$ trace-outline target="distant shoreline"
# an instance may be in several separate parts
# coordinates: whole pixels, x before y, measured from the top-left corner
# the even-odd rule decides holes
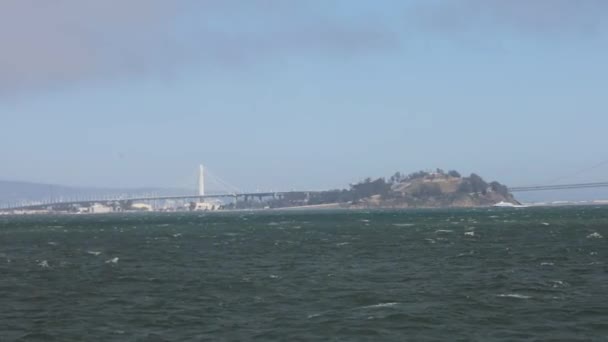
[[[596,202],[575,202],[553,203],[526,203],[524,208],[520,208],[485,206],[474,206],[460,207],[456,206],[448,207],[394,207],[388,206],[384,207],[380,206],[360,207],[349,206],[347,203],[337,203],[301,206],[290,207],[268,208],[232,209],[209,211],[131,211],[100,213],[84,213],[80,214],[76,213],[57,212],[20,213],[0,212],[0,216],[15,216],[19,217],[26,216],[42,216],[46,215],[53,216],[95,216],[129,214],[172,214],[176,213],[195,214],[210,214],[233,213],[262,212],[300,211],[331,210],[344,210],[349,211],[372,210],[393,210],[402,211],[426,209],[453,209],[457,210],[462,209],[497,209],[501,210],[535,208],[566,207],[580,207],[587,206],[591,207],[604,206],[608,206],[608,201],[600,201]]]

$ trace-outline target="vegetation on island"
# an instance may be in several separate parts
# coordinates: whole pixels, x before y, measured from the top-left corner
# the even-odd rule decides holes
[[[518,203],[505,185],[495,181],[487,182],[480,176],[474,173],[468,176],[463,176],[455,170],[445,171],[441,169],[433,171],[420,171],[408,174],[397,172],[389,178],[367,178],[360,182],[350,185],[348,189],[339,189],[320,192],[293,192],[263,203],[258,203],[254,201],[242,202],[238,204],[238,208],[269,207],[274,208],[333,204],[339,207],[359,208],[384,207],[388,208],[427,207],[462,207],[487,206],[502,202]]]

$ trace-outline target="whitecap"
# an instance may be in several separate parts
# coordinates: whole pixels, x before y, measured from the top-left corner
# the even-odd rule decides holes
[[[343,246],[351,244],[348,242],[339,242],[341,243],[337,243],[336,246]]]
[[[385,303],[381,303],[367,306],[361,307],[364,308],[377,308],[390,307],[398,305],[400,303],[394,302],[389,302]]]
[[[438,229],[440,230],[436,230],[435,233],[452,233],[453,231],[454,230]]]
[[[593,233],[588,235],[587,238],[602,238],[604,237],[600,234],[596,232]]]
[[[554,263],[552,262],[541,262],[541,264],[539,265],[544,266],[554,266]]]
[[[475,254],[475,251],[472,250],[467,253],[461,253],[456,256],[459,257],[471,256]]]
[[[367,223],[371,222],[370,221],[369,219],[361,219],[360,222]]]
[[[497,297],[513,298],[520,299],[530,299],[531,297],[532,296],[528,296],[519,294],[498,294]]]
[[[464,232],[464,235],[467,236],[475,236],[475,232],[471,231],[467,232]]]
[[[437,242],[433,239],[427,238],[424,240],[428,241],[428,242],[433,244]]]
[[[49,268],[50,266],[47,260],[43,260],[37,264],[39,266],[43,268]]]
[[[393,226],[400,227],[410,227],[415,225],[411,223],[410,223],[394,223]]]
[[[311,314],[307,316],[307,319],[310,319],[321,316],[324,314],[322,313],[314,313],[316,314]]]
[[[97,256],[101,254],[101,252],[99,251],[88,251],[85,253],[92,255]]]
[[[111,259],[105,261],[105,263],[111,263],[116,264],[119,260],[119,258],[117,257],[115,257]]]
[[[280,277],[277,275],[271,274],[269,277],[272,279],[277,279]]]
[[[175,238],[180,237],[183,235],[181,233],[178,233],[171,235]]]
[[[549,226],[551,225],[547,222],[542,222],[541,224],[544,226]]]

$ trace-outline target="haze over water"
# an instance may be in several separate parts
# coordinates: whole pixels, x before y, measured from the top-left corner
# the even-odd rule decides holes
[[[174,214],[0,217],[0,288],[2,292],[0,320],[0,341],[212,341],[275,340],[398,341],[462,340],[497,341],[528,340],[604,340],[608,334],[608,286],[607,265],[608,207],[571,207],[555,208],[375,211],[188,213]]]

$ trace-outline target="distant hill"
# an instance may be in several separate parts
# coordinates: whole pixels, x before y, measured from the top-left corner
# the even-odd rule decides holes
[[[389,190],[382,194],[373,195],[356,201],[355,205],[367,207],[371,206],[396,207],[466,207],[489,206],[502,202],[520,204],[509,191],[507,187],[496,181],[486,182],[481,176],[474,174],[464,177],[454,170],[446,173],[441,170],[435,172],[426,172],[422,171],[403,177],[397,174],[391,178]]]
[[[17,202],[22,203],[27,203],[40,202],[52,200],[56,201],[63,200],[63,201],[79,199],[96,198],[126,196],[135,196],[148,195],[152,194],[161,196],[166,195],[184,195],[194,192],[182,189],[154,188],[134,188],[128,189],[106,188],[80,187],[73,187],[58,185],[25,182],[13,181],[0,181],[0,206]]]
[[[275,208],[287,207],[332,205],[336,207],[349,208],[424,208],[451,207],[468,207],[489,206],[502,202],[520,204],[509,191],[507,187],[496,181],[487,183],[482,177],[475,174],[464,177],[456,171],[445,172],[439,169],[433,172],[421,171],[406,175],[397,173],[388,179],[380,178],[374,180],[368,178],[361,182],[355,184],[351,184],[349,189],[323,191],[315,193],[297,192],[286,194],[280,198],[269,202],[268,206]],[[264,206],[265,204],[249,202],[239,202],[239,207]]]
[[[407,175],[395,174],[387,181],[383,178],[373,180],[369,179],[351,186],[350,192],[354,194],[353,199],[350,203],[351,207],[359,208],[380,207],[405,208],[410,207],[419,208],[432,207],[467,207],[490,206],[502,202],[520,204],[509,191],[507,187],[496,181],[487,183],[482,177],[474,173],[468,176],[462,176],[456,171],[443,172],[440,168],[433,172],[421,171]]]

